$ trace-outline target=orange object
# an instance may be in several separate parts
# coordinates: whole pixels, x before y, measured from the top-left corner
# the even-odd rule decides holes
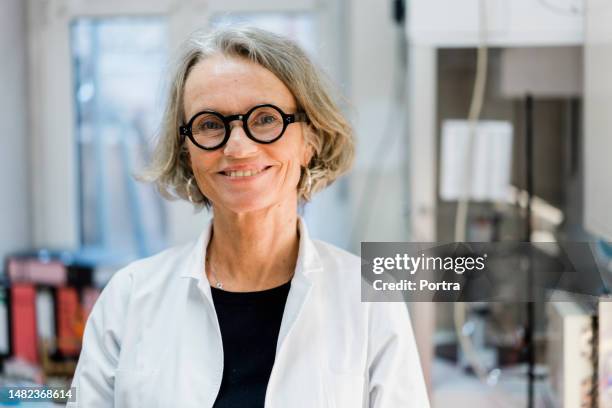
[[[56,303],[57,311],[57,345],[58,349],[63,356],[78,356],[80,348],[82,331],[80,328],[82,324],[82,311],[79,303],[78,294],[75,288],[69,287],[62,287],[57,289]]]

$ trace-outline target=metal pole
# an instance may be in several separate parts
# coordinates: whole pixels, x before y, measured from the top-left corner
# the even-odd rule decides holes
[[[534,371],[535,367],[535,352],[534,339],[535,317],[535,305],[533,301],[533,272],[532,267],[533,263],[530,258],[527,267],[527,278],[528,290],[530,294],[527,304],[527,321],[525,331],[525,336],[528,366],[528,408],[534,408],[535,404],[535,375]],[[527,206],[526,204],[526,233],[525,242],[531,242],[532,224],[532,214],[531,207],[534,188],[533,181],[533,125],[533,98],[529,93],[526,98],[525,111],[525,130],[526,176]]]

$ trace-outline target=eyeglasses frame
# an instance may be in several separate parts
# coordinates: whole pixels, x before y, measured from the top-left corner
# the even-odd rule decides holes
[[[189,138],[194,145],[204,150],[210,151],[218,149],[224,146],[230,138],[231,132],[230,123],[236,120],[242,120],[243,130],[248,138],[257,143],[264,144],[270,144],[280,139],[285,132],[289,124],[299,122],[307,122],[308,118],[305,112],[298,112],[291,114],[286,114],[278,107],[272,104],[261,104],[252,107],[245,114],[237,114],[225,116],[216,111],[208,110],[201,111],[193,115],[186,125],[179,126],[179,133],[182,137],[184,142],[185,137]],[[281,115],[283,124],[283,129],[277,137],[268,141],[263,141],[254,137],[249,130],[248,124],[248,120],[251,114],[256,110],[264,107],[268,107],[274,109]],[[195,120],[200,116],[205,114],[212,114],[221,119],[225,127],[225,135],[223,139],[217,146],[211,147],[205,147],[197,143],[192,132],[192,126]]]

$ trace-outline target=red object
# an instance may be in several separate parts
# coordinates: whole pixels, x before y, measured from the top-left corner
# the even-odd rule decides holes
[[[82,312],[79,303],[78,294],[75,288],[69,287],[57,288],[57,307],[58,349],[63,356],[78,356],[80,350],[82,318]]]
[[[38,364],[39,361],[37,343],[36,320],[36,308],[35,304],[36,292],[34,286],[29,284],[14,284],[11,288],[11,320],[13,351],[13,355],[34,364]]]

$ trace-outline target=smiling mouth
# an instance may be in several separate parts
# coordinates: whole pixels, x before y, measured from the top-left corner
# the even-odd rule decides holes
[[[260,170],[252,169],[254,170],[249,170],[227,171],[221,171],[220,174],[227,176],[231,178],[249,177],[257,175],[270,168],[272,166],[268,166],[266,167],[265,167]]]

